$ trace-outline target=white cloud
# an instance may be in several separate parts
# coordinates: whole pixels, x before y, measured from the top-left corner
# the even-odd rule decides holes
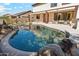
[[[2,12],[8,10],[12,10],[12,8],[8,8],[4,7],[6,6],[0,5],[0,12]]]
[[[4,3],[4,5],[10,5],[10,3]]]
[[[4,11],[6,8],[4,6],[0,6],[0,11]]]
[[[6,13],[11,10],[13,9],[10,8],[6,8],[5,6],[1,5],[0,6],[0,15]]]

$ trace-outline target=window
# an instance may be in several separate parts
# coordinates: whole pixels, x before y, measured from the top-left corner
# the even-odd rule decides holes
[[[57,5],[57,3],[51,3],[51,7],[56,7]]]
[[[40,14],[37,14],[36,17],[36,19],[40,19]]]
[[[66,5],[71,3],[62,3],[62,5]]]
[[[29,18],[26,16],[22,16],[22,18]]]
[[[17,16],[17,18],[20,18],[20,16]]]

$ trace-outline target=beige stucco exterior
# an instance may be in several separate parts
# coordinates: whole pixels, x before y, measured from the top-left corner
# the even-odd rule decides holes
[[[49,12],[49,22],[55,21],[54,20],[54,13],[53,12]]]
[[[23,22],[27,22],[30,21],[31,17],[30,15],[32,12],[31,11],[27,12],[29,11],[25,12],[19,13],[18,12],[17,19],[15,20]]]
[[[69,24],[70,26],[72,26],[77,23],[76,21],[77,21],[77,18],[76,18],[78,12],[77,11],[78,11],[78,6],[79,6],[79,4],[76,4],[76,3],[70,3],[66,5],[62,5],[62,3],[58,3],[57,6],[54,7],[51,7],[51,3],[48,3],[48,4],[40,4],[41,5],[33,6],[33,14],[32,15],[35,15],[33,17],[34,18],[34,21],[39,22],[40,21],[40,22],[45,22],[45,23],[60,23],[60,22],[63,22],[63,24]],[[60,13],[63,15],[61,17],[59,20],[58,16]],[[36,18],[38,14],[40,15],[40,18],[38,19]],[[57,13],[57,17],[55,17],[56,15],[55,13]],[[66,20],[64,19],[65,16]],[[54,19],[57,18],[57,20]],[[70,14],[70,16],[68,16]],[[69,18],[68,18],[69,17]],[[58,20],[58,21],[57,20]]]

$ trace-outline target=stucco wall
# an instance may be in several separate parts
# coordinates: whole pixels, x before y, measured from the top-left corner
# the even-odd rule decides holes
[[[79,6],[78,9],[76,19],[78,19],[77,22],[77,29],[79,32]]]
[[[33,7],[33,12],[43,11],[46,10],[50,9],[50,3],[46,4],[44,4],[39,6]]]
[[[43,14],[40,14],[40,21],[43,21]]]
[[[79,19],[77,22],[77,29],[79,32]]]
[[[78,8],[76,19],[79,19],[79,5]]]
[[[72,6],[79,5],[78,3],[71,3],[66,5],[62,5],[62,3],[57,3],[57,7],[51,7],[51,3],[46,3],[48,4],[44,4],[34,7],[33,8],[33,12],[43,11],[46,10],[55,9],[59,8]]]
[[[26,21],[30,21],[28,20],[31,19],[30,14],[32,12],[28,12],[28,13],[23,14],[19,16],[17,16],[17,21],[22,21],[22,22]],[[19,19],[19,17],[20,17],[20,18]]]
[[[51,12],[49,14],[49,22],[52,22],[54,19],[54,14],[55,13]]]

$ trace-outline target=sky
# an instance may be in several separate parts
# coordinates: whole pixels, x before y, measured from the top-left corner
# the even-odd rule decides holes
[[[6,14],[14,14],[25,11],[32,10],[32,3],[0,3],[0,16]]]

